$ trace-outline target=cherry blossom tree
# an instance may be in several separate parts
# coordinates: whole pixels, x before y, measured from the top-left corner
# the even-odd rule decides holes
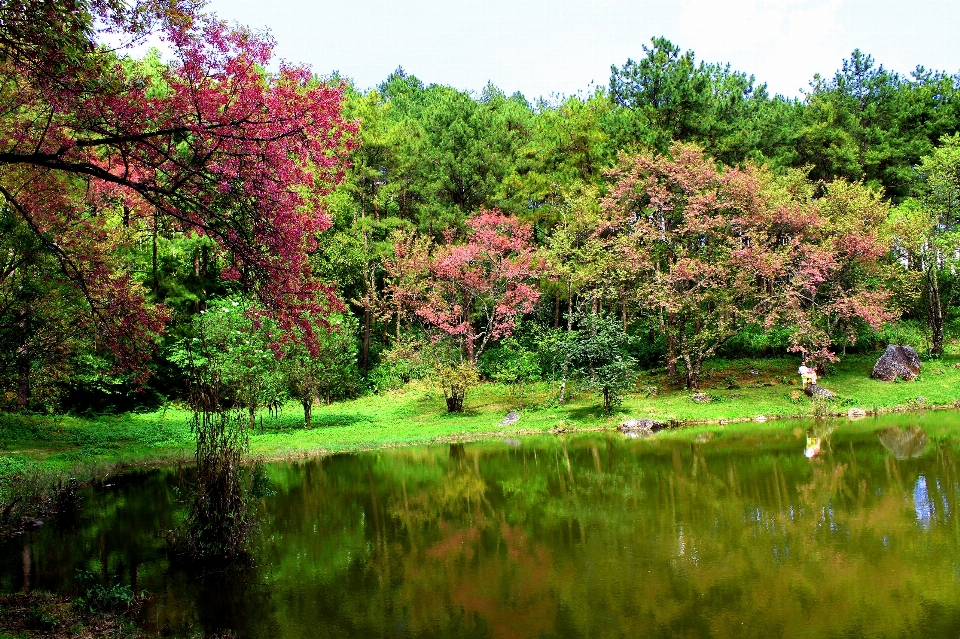
[[[405,235],[400,237],[395,248],[395,256],[384,263],[389,282],[387,290],[390,306],[406,307],[428,327],[454,342],[461,366],[474,367],[478,356],[491,342],[511,335],[518,316],[532,311],[539,294],[535,281],[542,270],[542,262],[535,248],[530,227],[499,211],[482,209],[479,213],[468,219],[466,242],[457,244],[453,231],[446,232],[444,245],[434,245],[428,240]],[[467,383],[462,382],[463,372],[454,367],[443,378],[457,379],[451,411],[460,410]]]
[[[445,233],[445,245],[424,247],[421,239],[420,249],[412,238],[402,238],[395,250],[396,258],[388,262],[387,271],[392,283],[389,289],[392,298],[415,307],[415,314],[426,324],[457,340],[467,361],[473,363],[490,342],[511,335],[518,315],[531,312],[540,295],[534,283],[542,267],[534,245],[530,227],[499,210],[483,210],[467,220],[467,243],[456,244],[453,231]]]
[[[720,167],[696,145],[676,143],[665,157],[650,153],[622,157],[619,167],[609,174],[615,184],[601,205],[608,216],[597,228],[611,254],[622,279],[637,281],[637,298],[658,320],[674,349],[667,356],[684,362],[687,387],[697,389],[703,362],[748,325],[771,327],[782,322],[794,326],[794,349],[804,354],[804,361],[816,363],[833,356],[831,347],[839,332],[854,340],[853,325],[860,320],[877,327],[892,316],[886,307],[887,295],[878,279],[867,276],[876,269],[884,247],[877,230],[883,219],[883,205],[862,186],[839,181],[827,185],[824,197],[814,199],[814,187],[801,171],[779,179],[764,169]]]
[[[225,275],[255,292],[262,308],[286,328],[298,326],[311,336],[310,324],[302,318],[337,306],[331,291],[312,277],[308,257],[318,232],[330,226],[320,201],[341,178],[346,154],[353,145],[355,125],[340,118],[342,88],[317,81],[306,68],[281,64],[275,73],[269,73],[273,43],[267,36],[231,27],[184,1],[124,3],[107,0],[4,3],[0,31],[0,204],[38,237],[85,300],[95,331],[126,367],[143,362],[145,342],[163,327],[167,314],[162,307],[149,301],[144,291],[116,259],[138,230],[163,227],[214,239]],[[172,54],[168,62],[131,60],[125,49],[151,33],[161,39]],[[36,25],[46,16],[53,26]]]

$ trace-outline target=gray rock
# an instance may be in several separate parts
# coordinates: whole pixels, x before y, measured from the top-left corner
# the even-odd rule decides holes
[[[513,424],[519,421],[520,417],[518,413],[514,411],[510,411],[505,417],[498,425],[501,426],[505,426]]]
[[[702,392],[698,392],[693,394],[690,398],[693,402],[698,403],[706,403],[712,401],[712,398],[706,393]]]
[[[620,432],[632,432],[643,431],[652,433],[666,428],[666,424],[660,421],[645,418],[641,419],[633,419],[623,422],[617,427]]]
[[[911,346],[896,345],[890,344],[884,354],[880,357],[875,365],[871,374],[872,378],[887,382],[892,382],[900,378],[911,382],[921,373],[921,363],[917,353]]]
[[[835,399],[835,394],[823,387],[812,383],[807,385],[804,390],[805,394],[811,398]]]

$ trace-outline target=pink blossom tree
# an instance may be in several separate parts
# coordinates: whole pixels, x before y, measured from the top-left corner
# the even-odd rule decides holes
[[[853,340],[853,327],[859,320],[877,326],[891,316],[881,281],[868,275],[877,271],[884,247],[878,233],[884,206],[862,186],[839,181],[828,185],[824,197],[814,198],[814,187],[800,171],[781,179],[758,167],[734,168],[719,166],[694,145],[676,143],[666,157],[650,153],[622,157],[619,167],[609,174],[615,183],[602,205],[607,216],[596,232],[604,239],[614,271],[629,271],[627,279],[637,281],[637,300],[658,319],[669,343],[668,360],[684,362],[687,387],[698,388],[703,362],[749,324],[769,328],[781,323],[796,326],[793,349],[803,353],[805,362],[817,363],[833,356],[831,348],[839,332]]]
[[[352,145],[356,126],[341,119],[342,88],[317,81],[306,68],[281,64],[277,72],[268,74],[273,44],[268,37],[224,24],[185,1],[125,3],[106,0],[84,2],[10,3],[0,21],[0,92],[5,109],[0,114],[0,202],[40,238],[63,272],[85,298],[94,329],[127,367],[143,363],[144,343],[164,325],[167,315],[116,261],[117,248],[134,241],[135,232],[162,228],[212,237],[225,267],[223,274],[247,285],[282,326],[312,332],[305,318],[337,305],[331,292],[312,276],[308,259],[317,233],[330,226],[320,200],[341,178],[346,153]],[[124,48],[151,33],[158,35],[173,54],[170,62],[140,62],[124,56]],[[35,26],[44,15],[64,30]],[[109,49],[103,43],[106,35],[121,48]]]
[[[479,355],[491,342],[511,335],[519,315],[531,312],[540,295],[535,282],[542,270],[542,262],[535,248],[530,227],[499,211],[483,209],[467,221],[466,243],[454,243],[455,237],[452,231],[445,233],[445,244],[437,246],[421,238],[402,236],[396,245],[394,258],[386,261],[385,268],[389,282],[387,291],[392,304],[409,308],[424,324],[455,343],[461,364],[473,367]],[[451,410],[462,409],[462,393],[453,392],[460,397]]]

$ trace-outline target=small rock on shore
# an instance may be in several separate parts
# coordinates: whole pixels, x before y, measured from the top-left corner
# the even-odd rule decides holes
[[[616,428],[622,432],[635,432],[642,431],[652,433],[666,428],[666,424],[660,421],[644,418],[642,419],[633,419],[623,422]]]

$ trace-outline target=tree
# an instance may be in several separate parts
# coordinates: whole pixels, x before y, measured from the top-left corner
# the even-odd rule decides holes
[[[0,120],[0,198],[27,226],[83,298],[100,341],[117,355],[122,365],[134,367],[145,360],[145,340],[162,329],[165,311],[147,300],[144,290],[111,259],[114,247],[128,241],[137,227],[165,226],[210,237],[225,264],[222,274],[254,291],[264,311],[275,315],[283,329],[304,324],[304,312],[324,313],[330,294],[311,274],[307,254],[314,246],[314,235],[330,225],[319,200],[340,178],[343,159],[355,127],[340,118],[341,88],[316,81],[305,68],[283,65],[275,75],[264,72],[271,59],[272,41],[247,30],[230,28],[186,2],[128,4],[106,0],[52,0],[48,2],[5,3],[0,28],[0,92],[5,108]],[[123,40],[125,46],[155,30],[174,54],[170,63],[139,64],[98,43],[98,24]]]
[[[408,308],[429,327],[454,341],[461,363],[474,368],[477,358],[490,343],[511,334],[519,315],[531,312],[540,294],[533,284],[541,269],[529,227],[496,210],[482,210],[467,221],[468,232],[465,244],[455,244],[453,231],[446,232],[446,246],[435,246],[426,238],[415,239],[409,235],[401,235],[396,245],[395,257],[387,261],[385,267],[389,280],[388,291],[392,305]],[[462,406],[462,393],[459,401],[452,404]]]
[[[43,249],[35,235],[7,209],[0,208],[0,390],[8,408],[20,410],[42,405],[51,409],[71,371],[71,361],[78,352],[92,349],[93,345],[78,327],[87,316],[75,314],[77,307],[83,304],[77,293],[64,278],[56,276],[52,259]]]
[[[889,263],[890,239],[883,230],[891,209],[880,192],[863,184],[840,179],[816,186],[800,171],[794,171],[781,178],[767,183],[766,192],[776,210],[788,211],[795,219],[793,226],[797,229],[789,236],[796,247],[795,259],[784,288],[787,295],[782,305],[778,322],[793,329],[790,351],[801,353],[806,364],[813,364],[822,375],[828,362],[837,361],[836,346],[855,345],[860,328],[868,326],[874,330],[899,316],[887,284],[893,279],[889,271],[900,267]]]
[[[540,294],[532,284],[541,268],[529,227],[496,210],[482,210],[467,221],[468,235],[466,244],[454,244],[454,234],[448,230],[446,246],[431,246],[429,242],[419,246],[409,237],[401,237],[396,248],[396,257],[388,266],[391,295],[415,307],[415,314],[428,325],[456,339],[466,360],[472,364],[491,341],[510,335],[518,315],[531,312]]]
[[[223,408],[241,408],[247,411],[249,428],[254,428],[258,411],[283,397],[283,381],[276,351],[279,339],[275,325],[262,319],[253,320],[257,313],[248,300],[235,296],[212,299],[206,309],[194,317],[192,332],[194,336],[175,349],[171,357],[183,367],[188,376],[192,373],[196,383],[203,387],[215,388]]]
[[[782,118],[790,119],[798,104],[778,96],[770,98],[765,85],[755,86],[753,76],[731,69],[729,64],[697,62],[692,50],[681,54],[680,49],[664,37],[652,38],[650,47],[643,46],[644,56],[638,62],[629,58],[621,68],[611,67],[609,97],[619,108],[607,125],[613,127],[621,148],[629,148],[639,142],[666,153],[672,141],[696,142],[715,158],[728,164],[740,163],[759,154],[772,158],[780,158],[791,145],[791,135],[775,122]]]
[[[783,321],[795,326],[794,345],[810,361],[832,357],[830,348],[839,333],[850,340],[852,323],[861,319],[876,327],[891,316],[884,307],[888,296],[880,284],[868,277],[885,250],[877,231],[887,211],[874,193],[861,186],[840,181],[827,185],[824,197],[814,200],[814,187],[800,171],[779,179],[764,169],[719,167],[695,145],[674,143],[670,156],[623,156],[619,167],[610,174],[615,183],[602,205],[609,218],[598,230],[621,269],[630,270],[638,283],[637,297],[657,318],[672,347],[667,356],[684,361],[687,387],[698,388],[702,363],[749,324],[768,328]]]
[[[355,390],[359,375],[357,368],[356,320],[352,315],[334,314],[327,319],[326,326],[315,327],[318,345],[312,352],[296,340],[287,345],[282,359],[282,369],[290,395],[301,402],[304,412],[305,428],[311,428],[311,412],[314,401],[320,399],[328,401],[347,397]]]
[[[957,77],[919,67],[906,77],[875,64],[873,57],[856,49],[831,79],[815,76],[808,94],[802,120],[798,122],[797,141],[800,163],[813,165],[812,178],[828,180],[840,176],[852,181],[862,180],[874,188],[882,188],[897,204],[909,195],[914,179],[914,169],[921,157],[930,154],[942,135],[954,133],[960,124],[960,114],[957,107]]]
[[[631,386],[634,380],[633,366],[634,362],[627,352],[630,340],[618,319],[600,314],[586,314],[579,322],[579,330],[566,340],[566,349],[569,353],[570,363],[575,374],[586,382],[587,386],[601,394],[605,414],[610,415],[611,409],[622,402],[622,393]]]
[[[928,326],[931,336],[931,355],[940,356],[943,352],[947,320],[955,299],[957,279],[956,272],[960,247],[960,134],[941,138],[941,146],[923,158],[917,168],[921,178],[919,201],[908,202],[899,208],[905,213],[912,208],[912,216],[922,218],[916,233],[901,234],[900,239],[906,241],[904,246],[915,265],[923,271]]]

